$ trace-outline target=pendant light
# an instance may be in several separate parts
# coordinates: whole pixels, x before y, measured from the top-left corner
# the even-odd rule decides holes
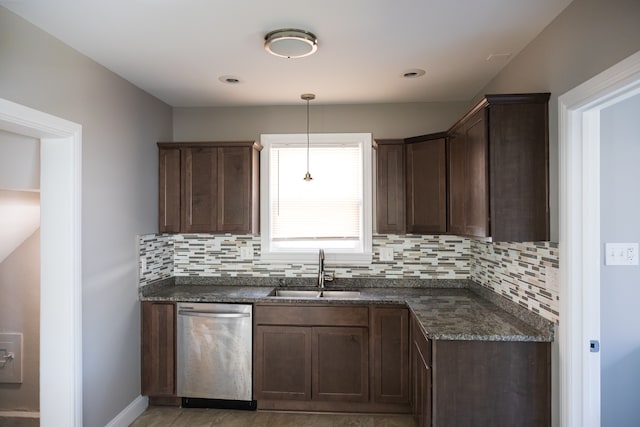
[[[306,108],[307,118],[306,120],[307,128],[306,132],[307,136],[307,171],[303,179],[308,182],[313,180],[309,171],[309,154],[310,148],[309,125],[309,102],[315,99],[315,95],[310,93],[300,95],[301,99],[305,100],[307,104]]]

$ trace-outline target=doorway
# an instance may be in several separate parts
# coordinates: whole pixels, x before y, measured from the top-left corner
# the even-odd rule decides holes
[[[0,426],[7,422],[6,418],[21,418],[30,425],[38,425],[39,413],[39,385],[40,253],[40,202],[39,198],[40,176],[40,140],[0,130],[0,345]]]
[[[82,426],[81,267],[81,148],[82,128],[79,124],[0,98],[0,129],[41,140],[41,160],[40,177],[41,198],[41,293],[40,316],[40,425],[44,427],[51,426]]]
[[[602,110],[640,93],[640,51],[595,77],[559,97],[560,217],[560,288],[561,316],[559,328],[560,363],[560,422],[562,426],[599,426],[601,418],[601,381],[599,343],[600,339],[600,280],[601,266],[600,213],[600,161],[601,137],[600,118]]]

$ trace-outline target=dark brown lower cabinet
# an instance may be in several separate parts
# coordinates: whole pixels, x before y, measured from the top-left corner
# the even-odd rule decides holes
[[[176,315],[174,303],[144,301],[141,306],[142,312],[142,334],[141,338],[142,346],[141,353],[142,363],[142,394],[150,397],[157,404],[177,404],[176,397],[175,377],[176,363]]]
[[[383,307],[372,307],[373,361],[373,401],[380,403],[386,403],[409,404],[410,388],[409,343],[409,313],[406,307]]]
[[[352,402],[366,402],[369,398],[368,339],[368,328],[362,327],[312,327],[312,396],[313,400]]]
[[[544,426],[551,426],[550,343],[540,342],[428,340],[414,320],[412,324],[413,336],[412,358],[413,376],[413,412],[419,426]]]
[[[254,372],[254,395],[260,409],[342,412],[408,413],[410,409],[409,400],[408,311],[405,307],[391,306],[380,307],[361,305],[329,305],[257,304],[254,309],[255,327]]]
[[[445,341],[435,340],[432,345],[433,357],[433,424],[439,426],[469,426],[476,425],[538,427],[551,426],[550,349],[550,343],[495,341]]]
[[[432,404],[431,362],[431,351],[430,342],[424,335],[420,329],[414,318],[412,324],[411,355],[413,379],[412,396],[412,410],[418,427],[424,427],[431,426],[432,416],[431,410]]]
[[[294,326],[257,326],[255,336],[255,349],[257,355],[254,364],[254,380],[255,398],[262,399],[311,400],[311,328]]]

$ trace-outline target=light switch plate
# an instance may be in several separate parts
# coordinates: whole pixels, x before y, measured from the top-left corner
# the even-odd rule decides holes
[[[638,265],[639,263],[638,257],[639,243],[605,243],[605,265],[609,266]]]
[[[0,383],[22,383],[23,381],[22,375],[23,375],[22,365],[23,351],[23,337],[22,333],[0,333]]]
[[[389,247],[384,247],[380,249],[380,261],[393,261],[394,257],[394,253],[393,248]]]

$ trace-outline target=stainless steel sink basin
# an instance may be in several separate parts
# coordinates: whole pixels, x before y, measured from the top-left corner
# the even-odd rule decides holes
[[[295,298],[314,298],[355,299],[360,297],[360,291],[338,290],[326,290],[320,291],[316,289],[314,290],[298,290],[276,289],[269,296]]]
[[[323,298],[338,298],[351,299],[355,299],[360,297],[360,291],[338,290],[325,290],[321,293]]]
[[[316,298],[320,296],[320,291],[316,290],[293,290],[277,289],[273,292],[273,296],[285,297],[296,298]]]

